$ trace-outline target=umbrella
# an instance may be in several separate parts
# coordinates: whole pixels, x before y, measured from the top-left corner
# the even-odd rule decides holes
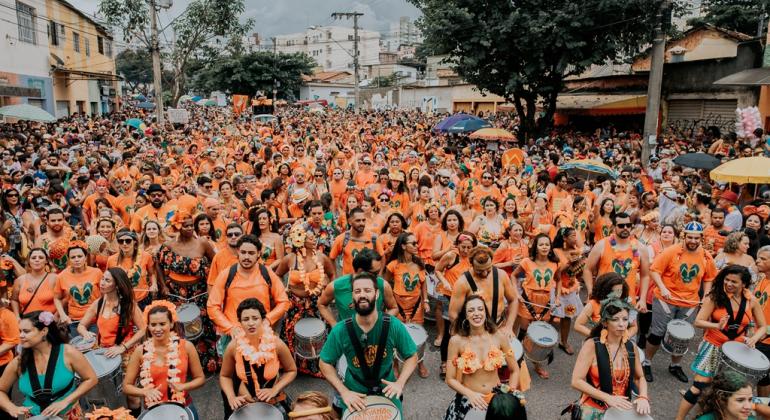
[[[147,101],[146,97],[144,95],[140,94],[135,94],[134,96],[133,94],[133,99],[138,101],[143,102]]]
[[[460,113],[459,114],[455,114],[448,117],[444,119],[438,123],[433,127],[433,131],[438,132],[442,132],[459,121],[460,121],[477,117],[468,114]]]
[[[137,108],[146,109],[153,109],[155,108],[155,104],[150,102],[142,102],[136,105]]]
[[[455,133],[459,134],[464,133],[471,133],[479,130],[483,128],[491,128],[492,126],[489,122],[474,117],[473,119],[467,119],[459,121],[455,123],[451,126],[446,129],[446,132],[451,133]]]
[[[217,101],[213,99],[208,99],[207,101],[206,99],[203,105],[206,106],[217,106]]]
[[[137,118],[131,118],[133,119],[129,119],[124,123],[128,126],[134,127],[135,129],[140,130],[144,129],[145,125],[143,121]]]
[[[55,117],[43,109],[39,107],[27,104],[20,104],[18,105],[11,105],[0,108],[0,115],[9,118],[13,118],[21,120],[44,122],[52,122],[56,121],[56,117]]]
[[[770,158],[764,157],[748,157],[739,159],[732,160],[721,165],[710,172],[710,177],[717,182],[731,182],[741,184],[748,183],[763,184],[770,183]]]
[[[677,157],[672,161],[678,165],[690,168],[711,170],[717,167],[721,164],[721,161],[712,155],[705,153],[700,152],[696,153],[688,153]]]
[[[178,103],[180,103],[190,101],[194,98],[188,95],[183,95],[179,97]]]
[[[197,103],[199,101],[203,99],[202,97],[198,96],[193,96],[190,100]]]
[[[506,130],[498,128],[483,128],[472,133],[469,137],[473,139],[495,140],[504,141],[516,141],[516,136]]]
[[[276,119],[278,118],[273,115],[269,114],[259,114],[261,115],[256,115],[254,118],[262,122],[268,122]]]
[[[565,172],[572,176],[583,178],[590,178],[602,176],[613,178],[613,179],[618,177],[618,173],[608,166],[600,161],[584,159],[582,160],[573,160],[559,167],[560,170]]]
[[[200,99],[196,101],[195,100],[195,104],[200,106],[204,106],[208,100],[206,99]]]

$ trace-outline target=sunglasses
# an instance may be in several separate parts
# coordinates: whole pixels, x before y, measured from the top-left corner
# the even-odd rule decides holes
[[[131,244],[133,241],[133,239],[129,238],[121,238],[123,239],[119,239],[116,241],[120,244]]]
[[[415,245],[418,243],[415,241],[409,241],[404,243],[406,245]]]
[[[494,179],[490,176],[483,176],[482,179],[491,179],[489,180]]]
[[[390,202],[390,199],[388,198],[380,198],[380,201],[383,202]]]
[[[634,225],[631,223],[620,223],[616,225],[619,228],[630,228]]]
[[[227,237],[232,238],[238,237],[242,235],[242,233],[240,232],[228,232],[227,235]]]
[[[19,194],[15,193],[10,193],[5,196],[8,198],[15,197],[19,197]]]

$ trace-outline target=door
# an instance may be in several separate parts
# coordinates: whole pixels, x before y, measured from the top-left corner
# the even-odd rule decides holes
[[[735,123],[735,111],[737,107],[737,99],[730,100],[673,100],[669,101],[666,125],[681,130],[696,130],[701,127],[706,128],[713,126],[719,128],[722,133],[733,130]]]
[[[70,116],[69,103],[68,101],[56,101],[56,117],[59,118],[65,118]]]

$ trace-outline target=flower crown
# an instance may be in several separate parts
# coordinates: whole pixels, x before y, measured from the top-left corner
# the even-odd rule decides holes
[[[89,247],[84,241],[78,240],[74,240],[69,242],[68,251],[71,249],[76,248],[80,248],[88,252],[89,248]]]
[[[149,314],[152,309],[158,307],[164,307],[168,309],[171,314],[173,324],[177,322],[177,314],[176,307],[173,303],[166,300],[154,300],[152,303],[145,307],[143,311],[143,316],[146,322],[149,323]]]
[[[297,248],[303,248],[307,237],[307,233],[304,227],[301,223],[296,223],[298,224],[293,225],[289,233],[289,242],[292,247]]]
[[[135,417],[133,417],[128,409],[122,407],[114,409],[110,409],[106,407],[101,407],[92,411],[94,412],[84,414],[87,420],[135,420]]]

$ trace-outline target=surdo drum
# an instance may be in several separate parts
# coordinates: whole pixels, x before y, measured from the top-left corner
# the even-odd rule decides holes
[[[515,337],[510,338],[510,346],[514,353],[516,360],[520,363],[524,355],[524,349],[522,343]],[[507,366],[507,360],[503,359],[503,366]]]
[[[98,383],[85,397],[85,406],[91,408],[96,408],[104,406],[114,409],[122,406],[122,393],[123,373],[121,367],[121,357],[117,356],[112,358],[105,356],[105,349],[98,349],[84,354],[93,369],[98,379]]]
[[[193,414],[188,408],[176,403],[161,403],[143,411],[137,420],[193,420]]]
[[[691,324],[684,320],[671,320],[667,325],[666,332],[662,344],[663,349],[674,356],[684,356],[688,351],[690,342],[693,338],[695,334],[694,328]]]
[[[381,396],[366,396],[364,399],[366,405],[366,409],[354,412],[347,410],[342,414],[342,420],[401,420],[402,418],[398,407],[390,400]]]
[[[616,408],[610,408],[606,410],[604,416],[604,420],[653,420],[652,416],[638,414],[634,409],[630,410],[623,410]]]
[[[94,349],[96,345],[96,337],[88,339],[82,336],[78,336],[70,340],[70,344],[83,354]]]
[[[189,341],[195,340],[203,334],[203,326],[199,307],[192,303],[185,303],[177,307],[177,316],[179,321],[182,325],[185,338]]]
[[[319,356],[327,336],[326,326],[322,320],[318,318],[303,318],[295,324],[295,356],[304,359],[317,359]]]
[[[464,418],[464,420],[484,420],[486,419],[487,411],[485,410],[481,410],[471,407],[469,411],[467,413]]]
[[[522,344],[523,346],[525,357],[529,360],[536,363],[545,362],[549,357],[558,341],[558,331],[551,325],[542,321],[535,321],[530,323],[524,340]]]
[[[405,324],[407,331],[414,342],[417,348],[418,361],[423,361],[424,356],[426,347],[426,343],[428,336],[427,332],[424,327],[418,324],[408,323],[410,324]],[[403,362],[402,358],[396,353],[396,359]]]
[[[749,381],[755,384],[770,371],[770,362],[766,356],[758,350],[749,347],[742,342],[728,341],[721,346],[720,353],[719,371],[729,369],[745,375]]]
[[[236,410],[227,420],[250,420],[254,419],[267,420],[283,420],[284,417],[281,411],[277,408],[269,404],[257,402],[255,403],[245,405]]]

